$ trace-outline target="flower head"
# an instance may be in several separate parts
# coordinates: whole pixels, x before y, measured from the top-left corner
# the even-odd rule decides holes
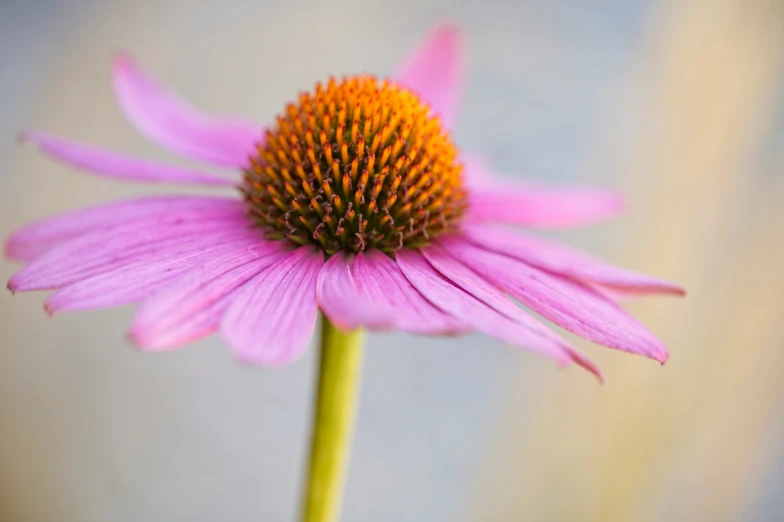
[[[7,240],[7,256],[28,263],[7,284],[12,291],[55,290],[44,305],[50,313],[108,307],[140,301],[130,332],[131,340],[148,351],[173,348],[219,330],[242,361],[278,366],[295,360],[308,345],[319,308],[339,328],[397,329],[431,335],[480,331],[513,345],[529,348],[564,364],[575,362],[600,376],[599,370],[570,344],[515,304],[510,296],[552,322],[599,344],[665,361],[668,353],[660,342],[616,303],[618,295],[684,292],[677,285],[609,265],[560,244],[498,226],[513,225],[529,228],[560,228],[581,225],[614,216],[621,209],[621,198],[610,192],[502,182],[478,159],[458,153],[449,130],[456,116],[460,70],[460,35],[453,26],[436,28],[398,75],[387,81],[364,75],[331,80],[299,95],[266,129],[243,118],[210,118],[156,83],[123,54],[114,61],[114,85],[120,107],[141,132],[174,153],[242,173],[232,178],[126,157],[38,132],[26,132],[22,137],[59,161],[103,176],[140,181],[238,187],[241,197],[164,196],[126,200],[67,213],[22,227]]]
[[[388,81],[380,82],[372,77],[360,76],[316,85],[314,92],[300,94],[298,103],[289,105],[265,137],[245,174],[243,188],[250,215],[267,230],[269,239],[288,239],[298,245],[315,244],[331,255],[339,251],[356,253],[374,248],[390,254],[402,249],[426,245],[435,235],[456,230],[467,204],[461,177],[462,166],[448,132],[415,93]]]

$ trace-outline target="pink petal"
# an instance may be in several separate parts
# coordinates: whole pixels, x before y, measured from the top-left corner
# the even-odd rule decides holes
[[[394,313],[390,310],[383,310],[360,292],[353,275],[355,255],[338,251],[327,261],[319,273],[316,290],[318,303],[324,314],[339,328],[347,331],[362,326],[378,329],[388,327],[394,320]]]
[[[240,217],[211,219],[206,216],[190,221],[176,221],[177,216],[169,216],[168,220],[145,225],[133,224],[87,234],[58,246],[32,262],[13,276],[8,285],[13,292],[58,288],[138,260],[150,259],[182,251],[195,249],[230,240],[247,238],[252,241],[261,242],[265,241],[261,232],[249,229],[246,221]]]
[[[192,270],[143,303],[135,315],[129,334],[130,338],[142,348],[158,350],[177,347],[209,334],[217,330],[222,315],[231,303],[231,297],[249,280],[270,266],[289,251],[284,242],[271,242],[238,249],[228,249],[205,264]]]
[[[482,248],[513,257],[537,268],[576,279],[608,289],[613,293],[635,294],[664,293],[685,295],[684,289],[678,285],[643,274],[610,265],[594,258],[588,254],[559,243],[491,226],[464,226],[463,233],[469,240]]]
[[[307,347],[312,334],[318,309],[315,290],[318,273],[324,263],[323,252],[315,247],[300,247],[246,283],[229,307],[221,322],[220,331],[240,360],[251,363],[273,366],[281,366],[292,362],[300,356]]]
[[[525,185],[499,184],[496,188],[489,185],[471,188],[469,194],[469,209],[466,221],[475,223],[488,222],[497,222],[535,228],[567,228],[585,225],[615,217],[623,210],[624,204],[621,196],[611,191],[592,189],[561,189],[533,184]]]
[[[425,248],[420,249],[419,252],[435,270],[455,285],[497,311],[506,316],[524,323],[544,334],[556,338],[552,331],[527,314],[510,300],[506,295],[478,274],[451,257],[440,245],[434,243]],[[408,255],[408,260],[415,259],[414,255]]]
[[[254,152],[256,143],[262,139],[262,127],[234,118],[212,118],[199,111],[173,93],[161,86],[135,65],[128,55],[120,54],[114,62],[114,86],[117,99],[126,116],[135,124],[140,131],[170,150],[189,158],[201,160],[228,167],[242,168],[248,165],[248,156]]]
[[[393,327],[418,334],[435,335],[447,333],[458,333],[466,330],[466,324],[440,309],[428,300],[407,280],[397,263],[379,250],[369,250],[356,255],[354,267],[354,277],[360,293],[368,301],[374,304],[382,310],[390,312],[388,322],[382,327]]]
[[[668,356],[666,348],[647,329],[614,303],[591,288],[574,281],[547,273],[512,258],[482,249],[459,237],[455,236],[438,241],[451,255],[465,264],[536,312],[575,334],[602,345],[646,356],[664,363]]]
[[[216,210],[235,210],[238,215],[242,212],[242,202],[232,198],[175,196],[167,197],[148,197],[109,203],[60,214],[33,222],[15,231],[8,239],[6,245],[6,255],[11,259],[29,261],[60,244],[88,232],[145,221],[160,220],[170,214],[185,211],[208,214]]]
[[[462,71],[462,38],[457,26],[443,25],[438,27],[423,41],[418,49],[395,77],[400,83],[419,95],[441,118],[445,125],[450,128],[455,124],[459,100],[460,83]]]
[[[685,289],[683,293],[675,292],[656,291],[646,290],[642,290],[638,291],[621,289],[594,283],[583,280],[583,282],[587,284],[603,295],[615,302],[619,303],[632,301],[636,299],[650,295],[654,293],[668,293],[678,295],[685,295]]]
[[[493,181],[493,176],[492,171],[486,158],[476,154],[464,154],[461,159],[464,167],[463,172],[463,183],[471,189],[476,188],[480,188],[486,185],[492,185]]]
[[[490,284],[437,248],[428,247],[426,257],[433,261],[432,265],[418,252],[404,248],[396,253],[398,264],[409,281],[429,300],[442,309],[459,318],[474,329],[519,347],[529,348],[552,359],[561,364],[575,362],[593,373],[602,381],[602,374],[595,365],[553,332],[518,308]]]
[[[94,147],[63,139],[39,132],[27,131],[20,136],[22,140],[34,143],[46,154],[74,168],[113,178],[158,183],[189,184],[216,186],[236,186],[237,180],[220,177],[195,170],[164,165],[110,152]]]
[[[229,241],[208,246],[203,244],[199,247],[158,257],[141,259],[127,264],[117,265],[97,275],[80,280],[61,289],[50,296],[44,304],[50,314],[67,310],[87,310],[118,306],[135,302],[151,296],[185,274],[191,271],[220,262],[221,256],[239,250],[252,248],[259,243],[251,239],[245,238],[238,241]]]

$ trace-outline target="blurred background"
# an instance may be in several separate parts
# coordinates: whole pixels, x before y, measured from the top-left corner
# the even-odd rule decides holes
[[[363,71],[390,74],[433,23],[449,18],[464,27],[469,48],[464,104],[455,135],[463,150],[484,152],[497,171],[523,177],[617,187],[628,195],[629,213],[616,222],[558,236],[616,263],[683,283],[690,295],[684,300],[656,298],[628,305],[671,349],[667,366],[582,343],[609,377],[604,388],[578,370],[560,371],[536,355],[508,349],[482,336],[434,340],[395,334],[370,336],[358,428],[344,511],[345,522],[454,521],[776,521],[784,519],[784,305],[784,4],[779,0],[599,0],[451,1],[447,0],[310,2],[306,1],[180,0],[120,2],[1,0],[0,15],[0,237],[31,219],[95,202],[157,190],[78,174],[13,141],[19,128],[38,128],[146,158],[178,162],[134,132],[113,101],[109,80],[109,60],[118,49],[128,49],[153,74],[207,111],[247,114],[266,122],[296,93],[328,75]],[[236,363],[216,336],[174,353],[148,355],[137,352],[123,339],[132,308],[45,317],[41,295],[0,293],[0,520],[9,522],[288,521],[295,519],[305,461],[314,354],[283,370],[251,370]],[[19,266],[2,260],[0,278],[6,280]]]

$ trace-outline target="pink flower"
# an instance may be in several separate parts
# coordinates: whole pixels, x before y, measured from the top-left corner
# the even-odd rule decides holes
[[[564,364],[575,362],[601,377],[598,368],[565,340],[513,303],[510,296],[555,324],[599,344],[666,362],[668,354],[662,343],[614,302],[620,294],[684,293],[680,286],[606,264],[561,244],[498,226],[507,225],[542,229],[573,227],[616,216],[622,206],[621,197],[602,190],[558,189],[534,183],[515,184],[496,179],[478,159],[459,155],[446,128],[456,120],[461,62],[459,32],[445,25],[432,33],[392,83],[363,76],[319,84],[313,92],[301,94],[267,130],[243,118],[209,118],[155,82],[123,54],[114,63],[114,86],[119,104],[130,121],[153,141],[184,157],[243,172],[242,180],[131,158],[37,132],[25,132],[22,137],[62,163],[103,176],[140,181],[238,187],[243,197],[162,196],[131,199],[67,213],[26,225],[8,239],[7,256],[28,263],[7,283],[11,291],[55,290],[44,306],[49,313],[141,303],[130,328],[130,338],[144,350],[175,348],[219,330],[240,360],[274,367],[297,360],[309,343],[319,309],[339,328],[397,329],[431,335],[480,331],[512,345],[531,349]]]

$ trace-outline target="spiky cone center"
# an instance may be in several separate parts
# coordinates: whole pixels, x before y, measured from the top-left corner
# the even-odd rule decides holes
[[[272,239],[287,239],[297,244],[317,244],[329,255],[340,251],[359,252],[369,248],[377,248],[390,254],[399,249],[426,245],[433,237],[456,229],[467,205],[466,192],[462,183],[462,166],[458,161],[458,151],[439,119],[414,93],[387,80],[381,81],[371,76],[358,76],[316,84],[314,91],[300,94],[297,103],[289,104],[266,134],[245,174],[242,189],[250,215]]]

